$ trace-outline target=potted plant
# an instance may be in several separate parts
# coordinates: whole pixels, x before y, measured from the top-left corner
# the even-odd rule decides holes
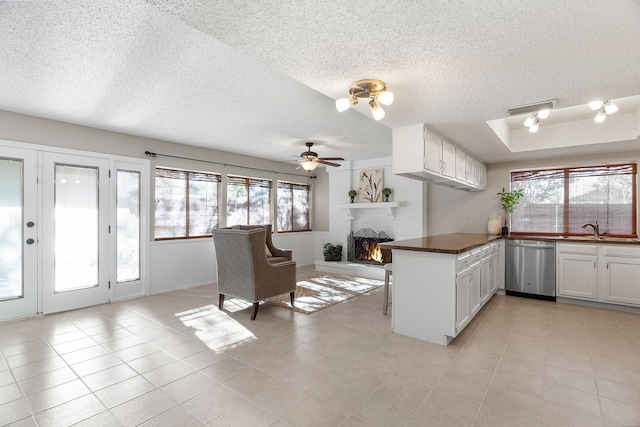
[[[341,261],[342,255],[342,244],[334,245],[330,244],[332,243],[323,243],[323,253],[325,261]]]
[[[357,193],[355,189],[354,191],[353,189],[349,191],[348,194],[350,198],[350,202],[353,203],[354,203],[355,195],[356,197]]]
[[[386,187],[384,189],[383,187],[382,193],[385,197],[384,201],[387,202],[389,201],[389,197],[392,192],[392,191],[390,188]]]
[[[510,216],[514,211],[520,202],[520,199],[524,196],[522,187],[521,189],[510,191],[506,191],[504,187],[503,187],[502,191],[497,193],[498,196],[500,196],[500,200],[503,208],[506,214],[505,216],[504,225],[502,228],[502,235],[507,235],[509,231],[508,227],[508,223]]]

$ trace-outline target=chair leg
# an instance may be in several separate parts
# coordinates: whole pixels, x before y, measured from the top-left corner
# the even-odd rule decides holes
[[[294,290],[294,292],[290,292],[290,298],[291,306],[294,306],[295,292]]]
[[[253,305],[253,310],[251,318],[252,321],[255,320],[256,317],[259,309],[259,302],[254,302]]]
[[[222,310],[223,308],[225,297],[225,295],[223,294],[219,294],[219,302],[218,306],[219,310]]]
[[[389,271],[385,271],[385,277],[384,292],[383,311],[383,315],[387,315],[387,310],[389,303],[389,283],[390,273]]]

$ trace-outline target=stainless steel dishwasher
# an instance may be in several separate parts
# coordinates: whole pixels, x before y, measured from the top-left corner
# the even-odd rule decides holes
[[[550,242],[530,240],[506,240],[505,263],[505,290],[507,295],[527,297],[555,301],[556,297],[555,246],[555,242]]]

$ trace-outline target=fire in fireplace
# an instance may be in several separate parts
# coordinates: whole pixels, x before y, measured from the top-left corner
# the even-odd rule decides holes
[[[347,258],[349,262],[372,264],[385,264],[391,262],[391,250],[379,248],[378,243],[393,241],[393,239],[384,232],[377,232],[368,228],[363,228],[355,232],[351,232],[348,237],[347,244]]]

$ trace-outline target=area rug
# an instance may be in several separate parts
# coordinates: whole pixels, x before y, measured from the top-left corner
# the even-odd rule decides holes
[[[361,278],[342,275],[314,275],[298,281],[295,296],[295,306],[291,306],[288,293],[269,299],[267,302],[274,305],[307,315],[329,307],[357,296],[365,294],[383,285],[384,281],[373,279]]]

